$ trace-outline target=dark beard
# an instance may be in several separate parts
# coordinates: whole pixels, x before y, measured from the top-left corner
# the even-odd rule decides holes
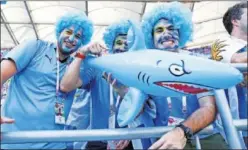
[[[167,41],[177,41],[178,39],[173,36],[163,36],[159,38],[158,43],[161,43],[162,45],[162,42]]]
[[[128,50],[115,49],[114,48],[113,53],[118,53],[127,52]]]
[[[61,53],[64,55],[69,55],[73,53],[74,52],[69,52],[63,51],[63,50],[62,48]]]

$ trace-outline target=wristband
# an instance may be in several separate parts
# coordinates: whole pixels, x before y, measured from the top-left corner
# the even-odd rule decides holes
[[[82,60],[85,59],[86,56],[82,53],[78,52],[77,51],[75,57],[82,59]]]
[[[187,140],[188,138],[188,140],[191,139],[193,137],[193,133],[191,129],[190,128],[183,125],[182,122],[178,125],[175,126],[181,128],[184,132],[184,134]]]

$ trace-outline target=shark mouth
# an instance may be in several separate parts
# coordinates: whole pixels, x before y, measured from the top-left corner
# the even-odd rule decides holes
[[[205,92],[209,92],[207,91],[214,89],[209,87],[194,84],[179,82],[155,82],[156,85],[171,89],[172,90],[185,93],[188,94],[197,94]]]

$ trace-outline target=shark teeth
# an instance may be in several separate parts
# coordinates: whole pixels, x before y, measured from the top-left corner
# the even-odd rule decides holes
[[[154,83],[156,84],[163,87],[178,91],[178,92],[182,92],[188,94],[197,94],[209,91],[210,90],[212,90],[212,88],[210,88],[198,85],[186,83],[174,82],[158,82]]]

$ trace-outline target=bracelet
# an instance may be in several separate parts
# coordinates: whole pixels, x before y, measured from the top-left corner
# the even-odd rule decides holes
[[[193,137],[193,133],[191,129],[190,128],[183,125],[182,122],[179,124],[175,126],[181,128],[184,132],[184,134],[186,138],[187,139],[191,139]]]
[[[83,60],[83,58],[84,60],[86,56],[82,53],[78,52],[77,51],[75,57],[77,57]]]

